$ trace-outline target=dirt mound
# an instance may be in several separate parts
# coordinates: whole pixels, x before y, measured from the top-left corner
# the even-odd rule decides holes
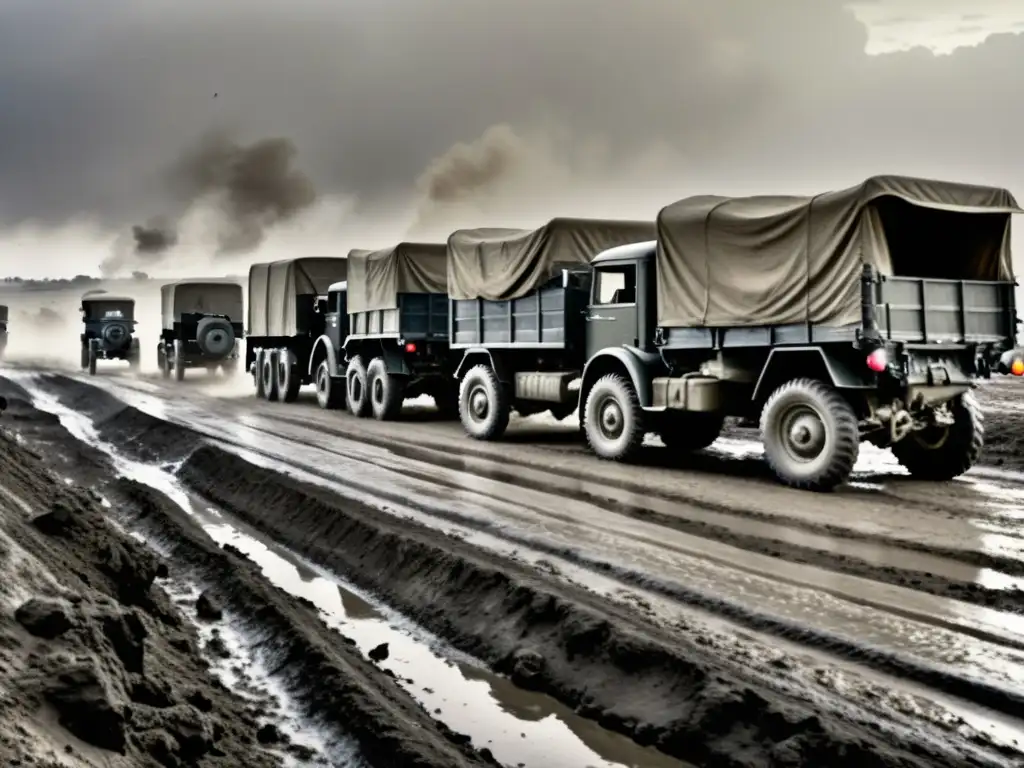
[[[7,690],[0,700],[0,764],[13,765],[60,755],[62,760],[109,761],[109,765],[204,765],[210,760],[224,766],[280,766],[281,758],[258,745],[256,735],[262,724],[246,711],[246,703],[213,679],[197,649],[197,638],[156,581],[168,566],[142,544],[110,526],[95,495],[65,485],[8,433],[0,433],[0,605],[0,674]]]
[[[195,570],[205,583],[216,585],[211,592],[203,592],[196,609],[208,620],[216,620],[225,606],[262,637],[261,649],[277,658],[277,671],[287,679],[297,700],[308,702],[308,716],[352,735],[371,764],[443,768],[488,764],[467,743],[468,739],[429,717],[392,678],[364,658],[352,642],[322,622],[316,608],[267,583],[256,565],[229,545],[221,549],[175,504],[150,488],[125,478],[116,483],[115,492],[128,501],[138,525],[170,552],[175,562]]]
[[[58,397],[63,405],[90,416],[101,438],[115,445],[120,452],[137,460],[147,462],[181,460],[202,442],[202,437],[188,429],[163,421],[126,404],[104,391],[59,374],[42,376],[44,387]]]
[[[204,445],[185,462],[178,473],[191,486],[228,511],[368,590],[458,647],[509,674],[518,685],[549,693],[609,728],[685,760],[703,764],[734,765],[924,766],[956,764],[965,758],[956,748],[915,742],[912,731],[875,733],[871,726],[859,726],[854,715],[807,704],[803,694],[772,685],[770,671],[740,670],[719,659],[705,637],[668,631],[641,616],[513,562],[498,560],[443,534],[336,497],[328,491],[253,465],[221,449]]]

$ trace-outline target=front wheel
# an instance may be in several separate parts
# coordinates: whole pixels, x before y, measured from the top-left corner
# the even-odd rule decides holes
[[[952,425],[932,426],[910,434],[892,446],[892,452],[897,459],[915,478],[931,481],[947,481],[956,478],[969,470],[979,460],[984,444],[984,417],[972,392],[967,392],[947,405],[954,419]]]
[[[507,429],[511,408],[511,399],[507,391],[491,368],[485,365],[475,365],[466,375],[461,382],[459,398],[459,415],[465,430],[470,436],[480,440],[495,440],[501,437]]]
[[[629,461],[635,458],[641,449],[644,436],[644,414],[636,391],[629,380],[619,374],[609,374],[600,378],[591,389],[586,400],[583,422],[586,439],[594,453],[601,458],[616,461]]]
[[[317,399],[319,406],[324,409],[331,410],[345,406],[345,380],[335,378],[332,374],[331,366],[326,358],[320,364],[317,370],[315,383]]]
[[[97,365],[98,351],[95,345],[90,343],[88,350],[88,356],[87,360],[88,366],[88,371],[90,375],[95,375],[97,370]]]
[[[858,420],[849,402],[838,392],[819,381],[810,379],[796,379],[781,385],[769,398],[762,411],[761,430],[766,460],[780,482],[795,488],[816,491],[829,491],[846,481],[851,473],[858,458],[860,438]]]
[[[185,357],[184,346],[180,340],[175,340],[173,346],[173,367],[174,377],[177,382],[182,382],[185,377]]]

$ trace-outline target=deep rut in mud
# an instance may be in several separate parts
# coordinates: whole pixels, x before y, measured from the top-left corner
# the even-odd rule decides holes
[[[1000,765],[1015,752],[998,748],[954,718],[943,731],[907,712],[894,711],[881,723],[878,708],[862,701],[849,701],[829,687],[807,689],[791,671],[806,660],[746,651],[745,656],[730,655],[712,632],[695,623],[678,623],[670,629],[641,611],[631,611],[513,558],[501,558],[435,531],[341,497],[323,488],[253,464],[216,446],[201,446],[202,436],[127,407],[85,384],[64,380],[54,385],[63,399],[91,412],[103,432],[145,456],[187,459],[178,473],[186,483],[235,515],[367,589],[464,650],[509,673],[521,685],[542,688],[590,716],[639,740],[700,764],[730,765],[740,750],[757,765],[938,765],[957,764]]]

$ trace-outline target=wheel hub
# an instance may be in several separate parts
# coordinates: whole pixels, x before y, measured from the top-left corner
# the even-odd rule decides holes
[[[622,433],[624,425],[624,420],[622,411],[617,402],[613,400],[609,399],[602,404],[599,421],[602,432],[606,438],[613,439],[618,437]]]
[[[784,435],[791,453],[796,457],[803,460],[810,460],[816,458],[824,449],[826,441],[826,432],[825,425],[816,413],[805,409],[801,409],[792,413],[788,419]]]
[[[478,420],[483,420],[487,416],[489,409],[489,401],[486,393],[480,388],[475,388],[471,394],[470,401],[470,409],[474,418]]]
[[[381,402],[383,399],[384,390],[383,392],[383,383],[378,379],[374,381],[374,398],[377,402]]]

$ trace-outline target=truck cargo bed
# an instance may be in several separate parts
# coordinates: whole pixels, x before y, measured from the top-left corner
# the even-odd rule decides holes
[[[588,292],[578,287],[564,287],[560,282],[540,289],[522,298],[500,301],[477,299],[451,301],[452,332],[451,345],[455,349],[476,346],[492,348],[539,348],[560,349],[582,345],[584,326],[582,314],[588,302]]]
[[[382,337],[389,336],[411,339],[443,341],[448,340],[449,328],[449,301],[445,294],[403,293],[397,295],[399,307],[394,309],[372,310],[349,314],[350,336]]]

